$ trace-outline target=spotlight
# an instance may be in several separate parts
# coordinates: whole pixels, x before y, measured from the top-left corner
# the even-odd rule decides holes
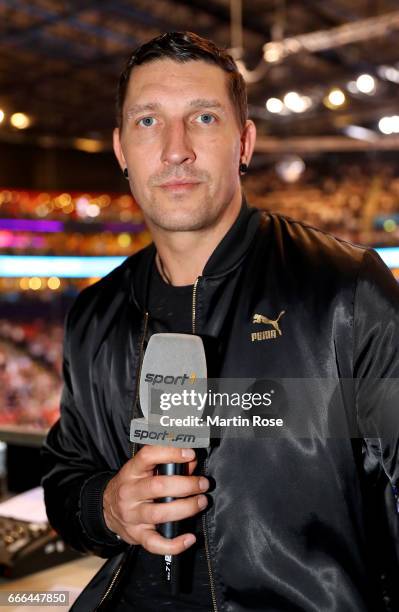
[[[343,91],[337,88],[332,89],[324,100],[324,104],[329,108],[334,109],[338,108],[343,105],[346,101],[346,97]]]
[[[398,71],[395,67],[383,65],[379,67],[378,66],[377,71],[378,75],[382,78],[388,81],[399,84],[399,69]]]
[[[367,74],[361,74],[356,80],[356,85],[359,92],[366,94],[371,94],[375,91],[376,85],[375,79],[371,75]]]
[[[266,108],[268,112],[278,114],[282,112],[284,107],[283,102],[278,98],[269,98],[266,102]]]
[[[301,113],[305,111],[310,107],[312,103],[311,99],[307,96],[300,96],[296,91],[292,91],[287,93],[284,97],[284,103],[287,108],[291,111],[297,113]]]
[[[399,116],[396,115],[392,116],[386,116],[381,118],[378,124],[379,130],[384,134],[389,135],[395,133],[399,133]]]
[[[284,57],[284,52],[282,44],[278,42],[272,42],[266,43],[263,47],[263,56],[266,63],[277,63]]]
[[[10,124],[11,122],[12,126],[18,129],[24,129],[28,128],[31,124],[31,121],[29,117],[24,113],[22,113],[18,112],[13,114],[10,119]]]

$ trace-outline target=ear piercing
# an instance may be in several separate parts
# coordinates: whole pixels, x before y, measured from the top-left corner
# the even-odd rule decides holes
[[[127,179],[128,181],[129,177],[128,170],[126,166],[123,171],[123,174],[126,180]]]

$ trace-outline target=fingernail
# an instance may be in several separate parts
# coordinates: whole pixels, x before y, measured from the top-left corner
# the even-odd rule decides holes
[[[204,495],[200,495],[198,498],[198,507],[202,509],[206,507],[208,503],[208,500],[206,496]]]
[[[192,534],[188,534],[184,539],[183,543],[185,548],[187,548],[191,546],[196,541],[196,537]]]
[[[185,448],[187,449],[182,449],[182,457],[190,459],[194,459],[195,457],[195,453],[193,449]]]
[[[202,477],[199,480],[199,486],[200,490],[204,491],[208,489],[209,487],[209,482],[206,478]]]

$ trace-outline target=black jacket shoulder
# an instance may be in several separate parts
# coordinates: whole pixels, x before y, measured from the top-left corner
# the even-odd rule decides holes
[[[275,213],[267,213],[262,215],[263,226],[270,224],[276,243],[281,249],[285,249],[292,252],[296,256],[301,256],[311,262],[317,256],[322,256],[322,263],[340,264],[347,263],[351,260],[360,264],[365,252],[372,249],[337,237],[321,229],[312,226],[304,222],[300,221]]]
[[[260,225],[260,231],[263,237],[260,241],[263,245],[257,257],[271,258],[279,272],[283,272],[286,278],[292,277],[296,285],[304,282],[306,286],[310,280],[314,284],[319,282],[323,285],[331,280],[337,288],[343,285],[356,284],[362,265],[367,253],[380,260],[382,266],[386,268],[383,263],[373,249],[344,240],[322,230],[313,227],[304,223],[276,213],[263,213]]]
[[[68,314],[68,322],[71,327],[79,322],[86,324],[95,314],[96,318],[101,317],[101,312],[109,318],[110,310],[117,308],[127,300],[134,301],[133,288],[133,281],[136,270],[141,270],[148,262],[151,258],[151,254],[154,250],[153,243],[124,260],[125,261],[98,281],[81,291],[74,301]]]

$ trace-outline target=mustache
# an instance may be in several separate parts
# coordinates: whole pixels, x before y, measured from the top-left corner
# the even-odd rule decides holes
[[[171,182],[172,180],[181,181],[205,182],[209,179],[209,173],[205,171],[194,170],[196,172],[184,170],[186,171],[183,173],[178,173],[172,169],[170,171],[157,174],[151,176],[149,180],[149,186],[154,187],[160,186],[167,182]]]

